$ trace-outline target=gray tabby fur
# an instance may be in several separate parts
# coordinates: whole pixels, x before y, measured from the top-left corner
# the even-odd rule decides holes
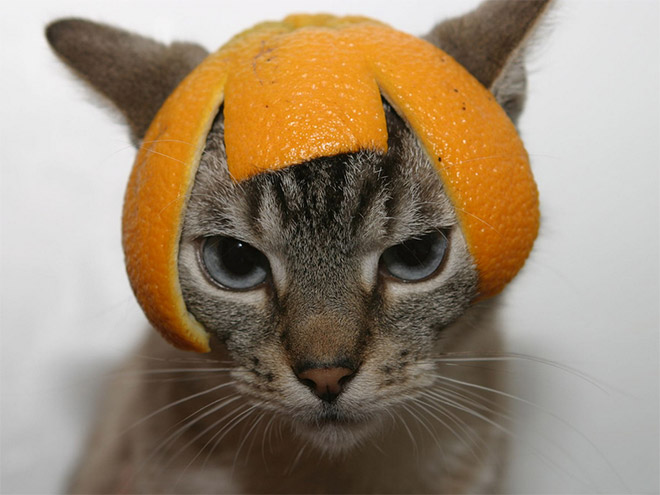
[[[478,493],[498,491],[506,456],[505,439],[496,424],[503,407],[499,400],[480,398],[467,384],[502,389],[501,366],[453,366],[442,358],[483,356],[501,351],[494,300],[472,305],[477,289],[477,274],[439,176],[405,123],[386,105],[390,150],[385,154],[368,150],[315,160],[236,183],[230,179],[225,162],[222,116],[218,117],[209,136],[185,216],[179,256],[180,280],[188,309],[212,334],[212,353],[192,358],[166,344],[153,332],[124,370],[139,377],[129,388],[122,379],[113,383],[71,488],[75,493]],[[113,28],[79,20],[64,20],[48,27],[48,39],[64,61],[118,106],[129,122],[134,141],[138,142],[164,97],[203,56],[203,49],[189,44],[163,45]],[[487,85],[515,121],[524,103],[523,44],[549,2],[488,2],[469,15],[439,24],[426,38],[448,51]],[[242,292],[224,290],[211,281],[200,262],[201,239],[215,235],[231,236],[250,243],[266,255],[271,267],[270,282],[256,289]],[[377,265],[384,249],[434,230],[449,233],[449,252],[438,274],[420,283],[403,283],[382,274]],[[320,367],[347,366],[358,370],[335,402],[322,401],[296,378],[295,368],[311,364]],[[149,374],[176,367],[177,380],[152,383]],[[107,64],[97,64],[94,53],[101,53]]]

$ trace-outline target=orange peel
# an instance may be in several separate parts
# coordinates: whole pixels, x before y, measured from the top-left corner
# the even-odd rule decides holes
[[[201,352],[209,351],[208,334],[187,310],[180,289],[177,264],[182,220],[210,127],[222,104],[225,122],[225,142],[229,172],[237,182],[267,170],[274,170],[320,157],[366,149],[387,150],[387,131],[381,96],[387,100],[415,132],[442,179],[479,274],[479,299],[495,295],[512,279],[525,262],[537,234],[539,219],[537,190],[530,170],[528,157],[515,128],[492,94],[446,53],[426,42],[367,18],[296,15],[279,22],[262,23],[242,33],[207,58],[183,80],[160,109],[145,136],[130,177],[123,211],[123,239],[128,275],[137,298],[151,323],[176,347]]]

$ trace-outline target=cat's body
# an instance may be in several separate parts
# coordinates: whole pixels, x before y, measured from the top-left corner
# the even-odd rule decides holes
[[[265,493],[447,493],[496,491],[506,458],[502,404],[494,390],[501,390],[501,363],[477,361],[501,351],[494,300],[473,304],[478,292],[478,274],[439,175],[407,124],[385,103],[389,145],[386,153],[367,150],[314,160],[237,183],[227,173],[221,113],[209,135],[184,220],[179,255],[180,280],[187,308],[212,336],[210,354],[189,357],[152,335],[119,375],[101,409],[100,421],[72,486],[73,492],[96,493]],[[137,143],[159,104],[164,94],[201,58],[198,48],[176,45],[175,54],[154,43],[79,21],[65,21],[50,28],[48,37],[58,52],[127,115]],[[468,16],[439,25],[427,38],[452,53],[485,84],[515,121],[523,105],[525,80],[521,60],[523,43],[547,2],[494,2]],[[116,68],[104,69],[80,55],[75,39],[86,39],[107,57],[118,38],[126,46],[141,46],[137,58],[152,59],[166,50],[164,67],[177,73],[148,83],[161,86],[140,107],[125,94],[145,73],[133,53],[123,66],[129,78]],[[249,267],[229,274],[221,258],[233,249],[245,249],[237,240],[259,250],[248,253]],[[426,258],[410,271],[397,248],[413,240]],[[471,55],[464,45],[470,41],[489,45]],[[171,58],[184,52],[182,60],[172,69]]]

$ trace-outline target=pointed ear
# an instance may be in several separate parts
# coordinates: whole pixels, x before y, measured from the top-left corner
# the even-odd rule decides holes
[[[439,24],[424,38],[451,55],[477,78],[485,87],[489,88],[511,119],[515,122],[523,107],[526,91],[526,74],[524,66],[524,52],[531,34],[553,0],[490,0],[483,3],[475,10],[463,16],[447,20]]]
[[[63,61],[98,92],[109,99],[126,118],[130,127],[132,140],[137,145],[142,138],[155,114],[167,97],[184,77],[208,54],[202,46],[186,43],[173,43],[169,46],[116,28],[79,19],[65,19],[51,23],[46,30],[46,36],[51,46]]]

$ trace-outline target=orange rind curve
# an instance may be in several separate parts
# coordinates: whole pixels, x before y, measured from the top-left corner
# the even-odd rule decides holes
[[[224,112],[227,161],[230,175],[238,182],[266,170],[274,170],[316,158],[367,149],[387,151],[387,131],[381,97],[385,98],[410,125],[438,170],[456,213],[479,275],[479,299],[495,295],[516,275],[527,257],[539,228],[538,198],[526,151],[512,123],[488,90],[447,54],[426,42],[366,18],[298,15],[276,22],[263,23],[237,36],[201,63],[173,92],[152,122],[136,158],[127,189],[123,217],[123,241],[129,278],[137,299],[151,323],[176,347],[201,352],[209,351],[208,334],[186,309],[179,282],[177,265],[182,219],[208,133],[221,104]]]

